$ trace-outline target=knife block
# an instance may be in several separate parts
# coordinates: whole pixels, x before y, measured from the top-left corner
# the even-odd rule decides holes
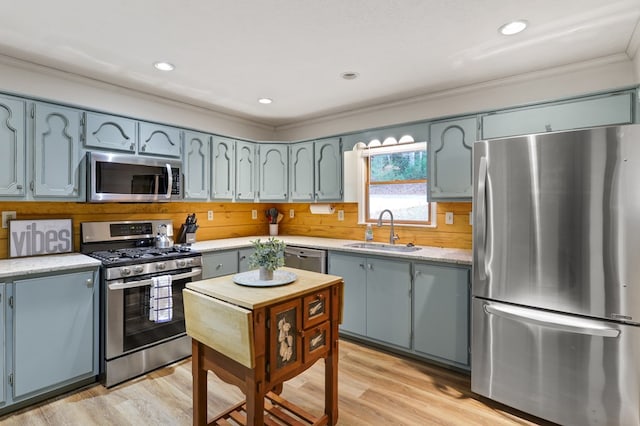
[[[186,233],[185,239],[185,243],[189,244],[197,242],[196,241],[196,234],[194,233]]]

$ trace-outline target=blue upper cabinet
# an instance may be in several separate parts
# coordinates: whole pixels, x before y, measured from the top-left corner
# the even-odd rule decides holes
[[[211,176],[212,181],[211,190],[211,198],[215,200],[233,200],[235,193],[235,141],[224,137],[213,136],[212,141]]]
[[[257,170],[256,161],[256,152],[255,143],[243,141],[236,141],[236,194],[235,199],[238,201],[254,201],[256,198],[256,174]]]
[[[170,157],[181,157],[181,138],[182,132],[178,128],[145,122],[139,122],[139,154],[148,155],[156,155]]]
[[[85,147],[136,153],[137,147],[137,121],[122,117],[91,112],[85,112],[84,143]]]
[[[310,202],[314,200],[314,142],[309,142],[295,143],[290,146],[289,167],[289,177],[290,201],[306,201]]]
[[[482,115],[482,139],[488,139],[582,128],[609,125],[628,124],[633,122],[633,105],[634,93],[629,91],[609,95],[595,96],[580,99],[505,110]]]
[[[188,200],[207,200],[209,196],[210,174],[210,136],[202,133],[190,131],[185,131],[184,144],[183,154],[184,152],[183,164],[184,176],[183,180],[184,186],[184,197]]]
[[[428,145],[429,173],[429,201],[471,200],[472,194],[472,148],[477,136],[477,118],[471,117],[440,121],[431,124]]]
[[[21,197],[26,194],[25,175],[26,123],[26,106],[23,100],[0,96],[0,196],[15,197]]]
[[[34,198],[63,198],[81,200],[80,176],[81,162],[80,155],[81,111],[39,102],[34,104],[32,114],[34,118],[34,128],[33,161],[34,167],[31,186]]]
[[[342,200],[343,191],[342,180],[342,170],[343,166],[342,153],[342,146],[340,138],[331,138],[315,141],[314,144],[315,176],[315,201],[338,201]]]
[[[288,196],[288,146],[285,144],[258,144],[259,154],[259,199],[262,201],[286,201]]]

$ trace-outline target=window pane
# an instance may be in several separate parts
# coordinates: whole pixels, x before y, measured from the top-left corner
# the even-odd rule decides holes
[[[427,186],[426,182],[419,183],[397,184],[383,184],[369,185],[369,220],[377,220],[382,210],[387,209],[392,210],[395,221],[429,221],[429,208],[426,200]],[[385,215],[385,219],[388,219],[388,215]]]
[[[375,155],[370,156],[371,181],[376,182],[406,180],[424,180],[428,177],[426,172],[427,164],[427,156],[425,151],[412,151],[410,152],[394,153]]]

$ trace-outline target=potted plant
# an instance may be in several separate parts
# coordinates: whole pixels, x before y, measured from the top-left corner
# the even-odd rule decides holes
[[[284,266],[284,253],[286,245],[283,241],[270,237],[267,241],[263,242],[259,239],[255,240],[251,242],[255,251],[249,258],[249,267],[254,268],[259,266],[259,279],[265,281],[274,279],[273,278],[274,271],[280,267]]]

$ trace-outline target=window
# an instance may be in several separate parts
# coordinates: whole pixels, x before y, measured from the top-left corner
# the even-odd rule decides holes
[[[364,218],[366,222],[376,222],[381,212],[385,209],[390,209],[393,213],[395,223],[414,224],[426,225],[431,223],[431,207],[427,199],[428,179],[426,142],[420,143],[404,143],[370,148],[362,151],[365,161],[366,171],[365,175],[364,194],[365,213]]]

